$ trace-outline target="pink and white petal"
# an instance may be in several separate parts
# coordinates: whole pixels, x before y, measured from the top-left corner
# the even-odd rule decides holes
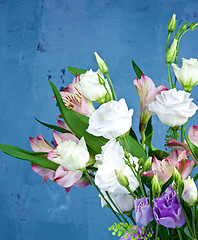
[[[55,147],[60,144],[63,140],[60,136],[61,135],[59,135],[53,130],[54,139],[54,143]]]
[[[182,178],[185,179],[189,176],[192,171],[194,167],[195,162],[188,159],[183,160],[185,159],[181,160],[178,163],[178,170],[181,174]]]
[[[56,160],[58,156],[59,158],[59,155],[56,149],[54,149],[48,153],[47,156],[48,159],[54,162],[57,162],[57,160]]]
[[[189,128],[188,135],[188,136],[191,142],[198,147],[198,126],[192,126]]]
[[[189,148],[187,144],[185,143],[180,142],[174,139],[170,139],[167,144],[168,147],[171,148],[175,148],[181,150],[186,149],[184,150],[189,151]]]
[[[48,179],[53,180],[55,175],[55,171],[45,168],[41,167],[37,165],[32,165],[32,170],[36,172],[38,174],[43,177],[43,183],[47,181]]]
[[[60,133],[59,136],[62,140],[62,141],[66,141],[71,140],[75,142],[76,143],[80,142],[79,141],[79,140],[74,134],[66,133]]]
[[[84,178],[85,179],[82,179],[78,181],[74,184],[74,186],[84,188],[89,185],[90,185],[90,184],[89,180]]]
[[[69,131],[71,132],[71,131],[68,126],[65,122],[59,119],[57,119],[57,122],[59,127],[64,128]]]
[[[55,174],[54,180],[58,183],[61,187],[62,186],[66,188],[70,187],[76,183],[76,182],[80,180],[82,176],[82,172],[80,171],[72,171],[68,170],[61,166],[60,165]]]
[[[74,78],[72,83],[68,85],[65,89],[65,91],[69,92],[73,94],[75,94],[75,86],[79,81],[79,75]]]
[[[35,137],[29,137],[29,142],[30,140],[31,147],[34,152],[48,152],[52,150],[53,149],[46,140],[45,141],[42,135],[43,134],[40,134],[37,136],[37,140]]]
[[[90,116],[95,110],[95,108],[93,106],[92,102],[83,96],[82,100],[81,107],[82,114],[86,116]]]

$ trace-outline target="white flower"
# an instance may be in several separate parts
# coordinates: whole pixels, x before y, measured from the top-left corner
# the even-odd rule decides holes
[[[122,148],[118,142],[117,143],[115,139],[113,139],[108,142],[102,147],[102,153],[97,155],[96,158],[97,161],[96,164],[99,168],[96,173],[95,178],[95,182],[98,187],[103,191],[107,191],[110,193],[117,194],[115,195],[124,194],[129,194],[128,190],[119,183],[116,175],[115,170],[117,170],[124,174],[127,178],[129,183],[129,186],[133,192],[139,185],[139,183],[129,166],[125,164],[124,157],[124,152]],[[138,158],[130,156],[130,160],[131,164],[135,163],[136,167],[136,171],[138,167]]]
[[[93,72],[93,70],[91,69],[85,73],[80,75],[80,80],[76,85],[77,89],[88,99],[91,101],[95,101],[101,103],[105,102],[105,97],[107,93],[107,92],[104,86],[100,84],[99,80],[98,75],[105,81],[105,85],[109,91],[111,93],[110,88],[107,81],[104,77],[101,71],[99,69],[97,72]]]
[[[48,159],[49,159],[59,164],[60,164],[68,170],[78,170],[84,168],[89,160],[89,154],[84,138],[82,137],[78,143],[75,142],[71,140],[61,142],[54,150],[50,151],[48,155],[47,154]]]
[[[191,58],[189,60],[184,58],[182,58],[182,66],[180,69],[177,64],[172,64],[173,69],[176,76],[178,80],[184,89],[185,91],[190,92],[194,86],[198,84],[198,63],[197,59]]]
[[[190,175],[186,180],[182,181],[184,182],[184,188],[182,193],[182,197],[185,202],[186,202],[191,206],[195,205],[194,204],[197,200],[197,190],[194,180],[190,178]]]
[[[184,91],[178,91],[174,88],[167,91],[162,91],[161,94],[160,94],[156,96],[156,100],[149,104],[149,110],[157,114],[161,122],[165,125],[172,127],[179,126],[184,124],[187,122],[188,118],[193,116],[198,108],[194,103],[192,103],[193,98],[189,98],[190,94]]]
[[[121,212],[126,212],[132,210],[134,206],[134,198],[130,195],[129,194],[123,195],[117,195],[110,193],[109,194],[110,196],[113,201],[118,208]],[[114,210],[114,211],[118,212],[114,205],[112,204],[107,195],[105,192],[102,192],[104,196],[108,202]],[[101,196],[101,195],[98,196],[101,197],[101,205],[103,208],[106,204],[106,202]]]
[[[89,120],[89,126],[87,130],[90,134],[97,136],[102,136],[108,139],[115,138],[124,134],[129,130],[132,124],[132,121],[133,109],[128,110],[128,108],[124,99],[122,98],[121,100],[117,101],[113,100],[107,103],[102,104],[97,110],[93,112]]]

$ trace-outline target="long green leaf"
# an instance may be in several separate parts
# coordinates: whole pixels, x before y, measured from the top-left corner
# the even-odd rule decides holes
[[[132,65],[135,72],[138,78],[142,78],[141,77],[143,73],[134,61],[132,59]]]
[[[35,118],[39,123],[51,129],[64,133],[71,133],[71,132],[64,128],[59,127],[54,125],[48,124],[41,121],[36,118]]]
[[[20,148],[9,145],[0,144],[0,150],[9,155],[13,156],[13,157],[29,161],[31,162],[31,164],[39,165],[39,166],[53,170],[55,170],[57,169],[59,165],[53,162],[48,159],[47,160],[46,154],[48,153],[44,153],[32,152],[21,149]]]
[[[73,74],[75,76],[80,75],[86,73],[86,70],[78,68],[68,66],[67,68],[69,72]]]

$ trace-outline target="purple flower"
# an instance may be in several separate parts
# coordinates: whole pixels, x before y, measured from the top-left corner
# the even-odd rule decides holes
[[[131,230],[130,228],[130,231],[134,231],[134,232],[130,234],[128,233],[125,234],[128,235],[128,238],[125,238],[124,235],[118,240],[130,240],[135,238],[136,240],[140,240],[147,239],[147,234],[145,229],[144,231],[144,227],[136,225],[135,224]],[[134,238],[131,238],[132,237]],[[138,237],[140,238],[137,238]]]
[[[134,202],[135,212],[136,222],[137,222],[143,225],[143,226],[147,226],[148,223],[152,221],[154,217],[153,216],[152,208],[148,202],[147,198],[145,197],[144,197],[140,199],[135,199]]]
[[[158,224],[162,225],[168,228],[171,228],[180,227],[184,225],[186,221],[183,213],[181,208],[179,204],[178,198],[175,193],[171,185],[166,189],[166,190],[160,197],[153,199],[154,204],[153,211],[155,218]]]

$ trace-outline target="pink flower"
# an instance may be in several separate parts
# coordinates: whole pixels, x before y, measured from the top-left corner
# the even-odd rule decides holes
[[[95,110],[91,102],[84,96],[80,92],[76,87],[76,85],[79,81],[79,76],[78,76],[74,78],[72,83],[70,84],[65,88],[64,87],[64,91],[60,92],[62,99],[66,107],[70,109],[83,115],[90,116],[93,111]]]
[[[178,141],[174,139],[170,139],[167,144],[168,147],[171,148],[175,148],[180,150],[184,150],[183,149],[187,151],[189,156],[193,159],[196,164],[198,165],[198,160],[196,160],[191,151],[185,140],[184,139],[184,143]],[[198,126],[191,126],[189,129],[188,133],[188,137],[191,142],[198,147]]]
[[[140,122],[140,132],[142,131],[142,127],[143,129],[145,124],[146,125],[153,113],[148,109],[148,105],[156,99],[156,95],[160,94],[161,92],[162,91],[169,90],[164,86],[155,87],[155,85],[151,79],[143,74],[142,74],[141,78],[136,78],[134,81],[134,85],[135,85],[139,96],[140,102],[141,111]]]
[[[82,176],[83,175],[81,171],[72,171],[68,170],[61,165],[58,167],[56,171],[55,171],[41,167],[37,165],[32,165],[32,169],[37,173],[43,178],[43,183],[47,182],[49,180],[48,179],[56,181],[59,185],[65,187],[67,194],[70,190],[72,185],[80,187],[85,187],[90,184],[87,179],[83,179]],[[43,137],[41,134],[38,134],[38,139],[30,137],[31,146],[34,151],[37,152],[47,152],[49,153],[54,151],[54,148],[51,147]],[[59,135],[54,131],[53,130],[54,139],[54,143],[55,147],[56,147],[63,142],[66,141],[70,140],[77,143],[79,142],[78,138],[74,135],[69,133],[60,133]]]
[[[76,171],[72,171],[68,170],[61,165],[60,165],[56,171],[54,179],[57,183],[59,185],[65,188],[67,193],[70,191],[72,185],[83,188],[90,184],[88,180],[86,179],[81,179],[83,174],[82,173],[80,170]]]
[[[182,176],[183,179],[186,179],[187,177],[191,172],[194,166],[194,162],[189,160],[190,159],[186,158],[188,152],[186,151],[177,150],[175,151],[174,151],[166,158],[161,161],[162,160],[158,160],[155,156],[151,168],[152,170],[145,172],[144,173],[145,176],[153,177],[155,173],[157,173],[159,178],[163,180],[163,183],[167,182],[170,177],[172,176],[173,168],[176,167]]]

